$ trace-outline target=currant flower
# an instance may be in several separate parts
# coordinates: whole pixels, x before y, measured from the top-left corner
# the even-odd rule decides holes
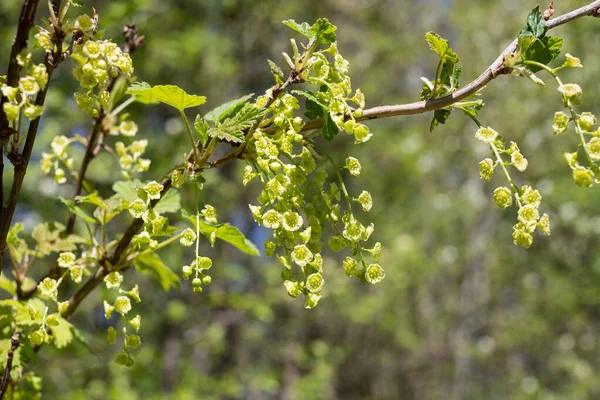
[[[139,347],[141,344],[141,340],[140,336],[136,335],[128,335],[126,338],[126,344],[125,342],[126,347],[135,349]]]
[[[356,158],[352,157],[348,157],[346,160],[345,165],[346,169],[348,169],[351,175],[355,176],[359,176],[361,171],[361,165],[359,161]]]
[[[278,212],[274,210],[268,210],[262,217],[262,222],[264,227],[275,229],[279,228],[283,218],[281,214]]]
[[[322,291],[324,284],[324,280],[321,274],[319,273],[313,273],[307,277],[306,283],[306,287],[309,292],[314,293],[319,293]]]
[[[565,101],[570,101],[574,104],[577,105],[581,103],[582,91],[581,87],[575,83],[569,83],[567,84],[563,84],[559,86],[557,90],[562,94]]]
[[[342,265],[347,275],[350,276],[356,275],[357,271],[357,261],[350,257],[345,257],[347,258],[343,261]]]
[[[173,187],[177,188],[178,189],[182,187],[185,180],[184,176],[180,170],[175,170],[171,175],[171,180]]]
[[[136,200],[130,203],[128,208],[132,216],[137,219],[137,218],[141,218],[147,208],[146,203],[140,199],[136,199]]]
[[[133,319],[129,320],[129,324],[134,328],[136,332],[138,332],[141,326],[141,317],[138,313]]]
[[[560,134],[561,134],[567,131],[568,126],[569,118],[565,113],[561,111],[562,112],[556,112],[554,116],[553,125],[553,131],[555,135]]]
[[[45,278],[38,286],[38,288],[40,292],[43,296],[46,296],[56,301],[57,297],[58,284],[56,280],[49,278]]]
[[[511,154],[511,161],[515,167],[516,168],[521,172],[525,171],[528,165],[528,161],[527,160],[519,151],[516,151]]]
[[[108,289],[117,288],[119,288],[121,283],[123,280],[123,275],[118,272],[114,271],[105,276],[104,281],[105,282]]]
[[[213,263],[211,259],[208,257],[199,257],[193,262],[192,266],[202,271],[207,270],[211,268]]]
[[[303,218],[298,214],[294,212],[290,211],[286,211],[283,215],[282,222],[282,226],[286,231],[294,232],[298,230],[302,226],[303,222]]]
[[[537,225],[540,230],[546,235],[550,235],[551,234],[549,217],[547,214],[543,214],[539,221]]]
[[[46,30],[42,29],[34,36],[36,40],[36,43],[47,52],[51,52],[54,48],[54,44],[51,37],[49,32]]]
[[[57,260],[59,267],[64,268],[69,268],[73,266],[77,257],[71,252],[61,252]]]
[[[568,53],[566,53],[566,60],[564,64],[565,67],[572,68],[582,68],[583,66],[579,58],[575,57]]]
[[[600,137],[599,137],[594,136],[589,142],[585,144],[585,149],[591,159],[595,161],[599,161],[600,159]]]
[[[70,144],[73,141],[63,135],[59,135],[54,137],[51,143],[51,147],[53,152],[58,156],[62,156],[64,154],[65,150]]]
[[[313,253],[304,245],[296,245],[293,250],[291,254],[292,261],[294,261],[298,266],[302,267],[306,266],[313,258]]]
[[[513,234],[513,238],[515,244],[525,248],[529,248],[533,242],[533,238],[531,234],[525,229],[518,224],[514,226]]]
[[[368,282],[372,284],[375,284],[381,282],[385,277],[385,272],[382,267],[378,264],[370,264],[366,269],[364,278]]]
[[[217,223],[217,216],[216,209],[212,206],[207,204],[201,212],[201,215],[204,217],[207,222],[215,224]]]
[[[521,199],[524,204],[528,204],[532,205],[536,208],[540,206],[542,198],[540,192],[527,185],[521,188],[522,193]]]
[[[83,276],[83,270],[82,266],[74,265],[69,270],[70,277],[73,282],[78,284],[81,283]]]
[[[596,116],[589,112],[584,112],[577,116],[577,123],[580,129],[584,131],[592,131],[594,127],[594,126],[597,122]]]
[[[114,309],[114,310],[123,315],[127,314],[131,309],[132,308],[130,299],[128,297],[124,296],[120,296],[115,300]]]
[[[494,171],[494,164],[491,158],[486,158],[479,163],[479,170],[480,178],[486,182],[490,181],[493,175]]]
[[[321,298],[321,296],[317,294],[313,293],[310,293],[307,295],[307,299],[304,306],[307,309],[311,309],[317,306],[319,301]]]
[[[372,255],[376,262],[379,262],[381,256],[382,246],[380,242],[376,242],[372,250]]]
[[[33,96],[37,94],[40,90],[40,86],[35,78],[30,76],[26,76],[19,79],[19,88],[22,93],[29,96]]]
[[[357,200],[361,205],[363,209],[363,210],[367,212],[371,210],[373,203],[371,195],[368,191],[362,191]]]
[[[116,342],[117,334],[116,330],[115,330],[112,326],[107,329],[107,340],[109,344],[113,344]]]
[[[493,195],[493,199],[497,206],[501,208],[506,208],[512,205],[512,194],[511,190],[505,187],[499,187],[495,189]]]
[[[111,305],[106,301],[104,301],[103,304],[104,305],[105,319],[110,319],[112,315],[112,314],[115,310],[115,307]]]
[[[344,237],[352,242],[356,243],[363,239],[363,236],[365,232],[365,227],[356,220],[353,219],[347,223],[343,232],[342,233]]]
[[[187,228],[182,232],[182,236],[180,240],[180,242],[183,246],[188,247],[192,246],[196,239],[196,233],[191,228]]]
[[[539,213],[538,208],[531,204],[527,204],[518,209],[518,220],[527,227],[534,226],[537,222],[539,218]]]
[[[135,136],[138,131],[138,127],[136,123],[135,122],[130,120],[126,120],[126,121],[121,122],[118,129],[120,134],[124,136],[132,137]]]
[[[477,139],[485,143],[486,143],[490,144],[494,142],[498,135],[499,134],[490,127],[481,127],[476,131],[475,138]]]
[[[589,169],[582,166],[577,165],[573,170],[573,178],[578,186],[589,187],[593,186],[594,180],[594,175],[593,171]]]
[[[155,181],[153,181],[149,183],[142,189],[148,194],[149,199],[160,199],[161,192],[163,191],[164,187],[164,186]]]

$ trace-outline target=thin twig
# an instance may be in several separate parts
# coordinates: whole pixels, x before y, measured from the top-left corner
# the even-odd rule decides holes
[[[16,329],[12,336],[11,341],[11,346],[7,354],[7,360],[5,369],[0,382],[0,400],[3,398],[8,388],[8,385],[10,381],[10,375],[12,368],[13,361],[16,350],[19,346],[20,342],[19,341],[19,336]]]

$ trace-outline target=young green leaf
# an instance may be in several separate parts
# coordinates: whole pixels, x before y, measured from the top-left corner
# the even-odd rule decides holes
[[[204,146],[205,146],[208,140],[208,133],[209,127],[207,123],[204,118],[203,119],[201,115],[197,115],[194,124],[194,126],[199,136],[200,141],[203,147]]]
[[[98,194],[98,192],[94,192],[86,196],[76,196],[75,199],[78,203],[88,203],[93,204],[105,210],[109,209],[107,205],[104,201]]]
[[[133,262],[134,267],[142,272],[148,273],[149,272],[153,273],[165,291],[169,290],[172,287],[178,289],[180,284],[179,276],[172,271],[165,265],[160,257],[155,252],[141,253]]]
[[[61,202],[66,205],[66,206],[70,212],[76,215],[81,218],[85,221],[89,223],[96,223],[97,221],[93,218],[88,215],[84,210],[74,204],[73,201],[65,199],[61,197],[60,198]]]
[[[325,140],[330,141],[338,134],[339,130],[337,126],[333,120],[331,118],[329,112],[324,112],[324,124],[322,130],[322,135]]]
[[[200,226],[200,230],[205,236],[209,237],[214,231],[217,238],[230,244],[245,253],[254,256],[260,256],[260,252],[254,244],[248,239],[244,235],[239,229],[234,226],[227,223],[215,225],[210,225],[202,219],[199,220]],[[184,210],[182,213],[184,217],[188,219],[193,224],[194,228],[197,228],[196,223],[197,220],[195,215],[190,215]]]
[[[439,56],[442,61],[448,60],[457,63],[459,59],[456,53],[452,49],[449,44],[449,42],[433,32],[426,32],[426,40],[428,43],[431,50],[435,52]]]
[[[180,193],[176,190],[169,190],[162,197],[158,203],[153,209],[160,214],[165,213],[173,213],[177,212],[181,209],[180,198]]]
[[[320,18],[315,22],[308,31],[312,34],[318,39],[319,43],[326,45],[333,44],[336,40],[336,36],[335,32],[338,28],[334,25],[326,18]]]
[[[440,109],[434,111],[434,115],[430,125],[430,132],[432,132],[437,125],[441,124],[445,124],[446,120],[447,121],[451,114],[451,109]]]
[[[59,349],[67,346],[71,342],[73,338],[72,329],[72,324],[62,317],[57,317],[58,325],[49,327],[52,333],[53,339],[54,337],[53,344]]]
[[[313,35],[310,31],[311,27],[308,23],[304,22],[302,24],[298,24],[295,20],[291,19],[287,19],[289,20],[284,20],[283,23],[292,29],[301,34],[309,39],[313,37]]]
[[[204,115],[204,120],[215,122],[219,122],[223,120],[235,109],[243,105],[254,96],[254,92],[234,100],[229,101],[217,107]]]
[[[543,18],[542,12],[540,10],[539,6],[537,6],[528,14],[526,24],[522,29],[519,36],[522,36],[530,34],[539,39],[544,37],[548,29],[546,22]]]
[[[185,109],[202,105],[206,102],[206,98],[203,96],[191,95],[187,93],[182,89],[173,85],[159,85],[151,87],[150,85],[144,82],[139,83],[135,83],[127,90],[127,94],[133,95],[136,97],[136,101],[148,104],[164,103],[173,107],[181,112]]]
[[[259,108],[252,104],[247,103],[240,110],[231,117],[226,119],[214,128],[209,129],[208,133],[210,137],[214,137],[236,143],[244,143],[244,130],[251,127],[266,114],[267,110],[263,108]]]
[[[271,60],[267,60],[272,74],[276,83],[280,84],[280,85],[284,83],[284,74],[280,67],[275,63]]]
[[[563,39],[558,37],[546,36],[544,38],[535,40],[525,51],[522,57],[525,60],[535,61],[547,65],[559,56],[563,42]],[[528,65],[528,67],[533,73],[538,71],[542,68],[532,65]]]

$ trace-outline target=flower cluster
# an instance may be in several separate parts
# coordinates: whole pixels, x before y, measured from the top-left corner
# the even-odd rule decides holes
[[[131,290],[127,291],[123,290],[120,286],[123,281],[123,275],[117,271],[112,271],[104,277],[104,281],[108,289],[117,289],[119,294],[114,301],[113,305],[106,301],[104,303],[105,318],[110,320],[114,311],[122,315],[123,325],[120,331],[115,330],[112,326],[107,329],[107,339],[110,344],[114,344],[119,335],[123,335],[124,345],[123,350],[116,355],[115,362],[128,367],[133,365],[134,361],[130,353],[130,349],[137,349],[141,344],[141,339],[138,333],[141,326],[141,316],[137,315],[127,322],[132,327],[136,334],[128,334],[125,324],[126,319],[125,317],[132,309],[131,299],[137,302],[141,302],[138,285],[136,284]]]
[[[526,185],[520,188],[516,187],[508,171],[507,166],[512,166],[522,173],[528,166],[528,162],[515,142],[510,142],[507,149],[506,142],[496,131],[489,127],[480,127],[475,134],[475,138],[489,145],[497,161],[487,158],[479,162],[479,171],[481,179],[488,182],[492,179],[495,169],[500,166],[509,184],[509,187],[499,187],[494,190],[493,199],[498,207],[504,209],[513,205],[513,199],[518,207],[517,216],[518,221],[513,227],[514,244],[527,248],[533,244],[533,234],[537,227],[546,235],[550,234],[549,216],[544,213],[541,218],[538,210],[542,197],[538,190]],[[510,160],[505,162],[503,156]]]
[[[339,167],[311,135],[302,134],[303,120],[295,114],[300,107],[296,94],[307,97],[307,109],[331,122],[333,126],[324,127],[321,133],[329,141],[338,129],[354,135],[356,143],[366,142],[372,135],[367,127],[355,120],[361,115],[365,100],[359,89],[353,96],[348,71],[348,62],[339,54],[335,43],[325,50],[315,52],[310,45],[304,55],[299,55],[293,41],[294,61],[288,56],[290,66],[296,69],[302,79],[319,87],[319,92],[293,91],[274,101],[269,109],[276,132],[270,134],[258,128],[251,139],[243,180],[244,185],[257,178],[262,186],[257,205],[250,205],[252,216],[258,224],[273,230],[273,239],[265,241],[265,249],[268,256],[276,255],[283,266],[282,280],[290,296],[296,297],[302,294],[306,296],[305,308],[314,308],[319,301],[325,283],[322,252],[324,231],[329,226],[336,232],[328,240],[329,247],[336,252],[348,247],[352,254],[343,264],[347,274],[371,283],[377,283],[385,277],[384,271],[378,263],[381,250],[379,242],[372,248],[364,248],[374,230],[373,224],[363,225],[352,210],[352,202],[358,202],[364,211],[371,210],[373,202],[371,195],[365,190],[356,198],[350,197],[342,177],[343,170],[347,170],[351,176],[360,176],[361,164],[355,157],[347,157],[344,167]],[[271,94],[269,90],[265,96],[258,98],[257,105],[263,107]],[[368,264],[363,257],[365,252],[372,253],[375,263]],[[328,183],[328,167],[333,170],[335,182]],[[360,108],[354,109],[349,106],[350,100]]]
[[[144,153],[148,144],[148,140],[145,139],[133,141],[128,147],[123,142],[119,141],[115,143],[115,151],[119,157],[119,161],[122,176],[126,179],[130,179],[132,173],[138,173],[148,171],[151,161],[141,157]]]
[[[560,111],[555,113],[553,124],[553,134],[565,134],[568,130],[569,124],[573,121],[574,133],[578,136],[579,146],[577,152],[563,152],[564,158],[571,169],[574,181],[578,186],[589,187],[596,183],[600,182],[598,178],[600,171],[600,128],[596,129],[597,119],[595,115],[590,112],[583,112],[579,114],[575,111],[575,106],[581,104],[582,88],[576,83],[563,84],[556,74],[562,68],[583,67],[579,59],[567,53],[567,59],[562,66],[549,71],[555,78],[567,113]],[[578,160],[582,154],[584,160]]]
[[[116,78],[120,73],[127,77],[131,77],[133,73],[133,65],[129,54],[125,53],[114,43],[108,40],[97,40],[94,23],[88,15],[82,15],[76,19],[75,28],[83,35],[81,42],[75,45],[71,56],[77,64],[73,71],[74,77],[79,81],[80,85],[85,91],[81,93],[75,93],[74,98],[76,103],[79,108],[95,117],[99,115],[101,109],[110,110],[111,96],[108,90],[111,78]]]
[[[44,174],[49,174],[54,170],[54,179],[57,184],[64,184],[67,180],[65,169],[68,171],[73,171],[73,158],[67,153],[67,149],[76,139],[67,137],[63,135],[58,135],[53,138],[51,145],[52,153],[42,152],[42,159],[40,162],[41,169]]]
[[[31,54],[17,56],[17,62],[26,73],[26,76],[20,78],[17,87],[12,87],[1,81],[0,91],[7,101],[3,103],[3,109],[9,122],[17,124],[21,114],[30,120],[36,120],[43,112],[43,106],[39,106],[35,105],[35,99],[38,93],[46,87],[48,80],[48,75],[46,67],[42,64],[35,65],[31,61]]]

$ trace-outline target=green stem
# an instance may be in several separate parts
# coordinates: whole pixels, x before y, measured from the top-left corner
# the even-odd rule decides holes
[[[196,145],[188,120],[183,111],[180,111],[180,114],[184,122],[188,136],[192,145],[193,150],[194,154],[194,158],[197,165],[197,167],[201,165],[200,161],[200,157]]]
[[[167,246],[183,237],[183,233],[181,233],[168,239],[164,241],[157,245],[157,247],[153,249],[147,249],[141,252],[136,253],[131,255],[127,260],[129,262],[134,260],[138,257],[142,255],[157,251]]]

